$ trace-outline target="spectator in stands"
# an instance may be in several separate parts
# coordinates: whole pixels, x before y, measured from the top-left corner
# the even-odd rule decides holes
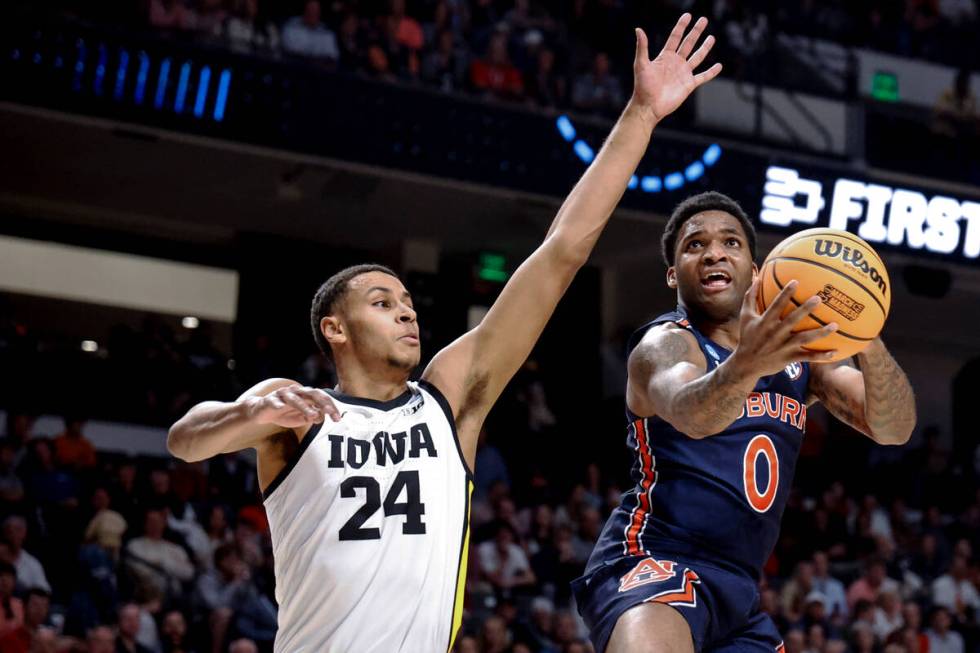
[[[40,561],[23,548],[23,546],[28,534],[27,522],[22,516],[12,515],[3,520],[2,533],[4,540],[10,547],[11,562],[17,571],[17,583],[20,588],[27,589],[38,588],[50,593],[51,587]]]
[[[149,21],[152,26],[158,29],[177,30],[189,30],[194,28],[196,24],[196,15],[183,0],[149,0]]]
[[[171,610],[164,617],[162,625],[162,647],[163,653],[194,653],[188,642],[187,634],[187,623],[184,614],[178,610]]]
[[[827,601],[828,613],[831,619],[840,618],[846,618],[848,609],[844,584],[829,574],[829,558],[826,552],[818,551],[813,554],[813,576],[812,583],[813,589],[822,593]]]
[[[258,648],[255,642],[250,639],[245,638],[241,638],[232,642],[229,646],[228,653],[258,653]]]
[[[886,566],[880,558],[871,558],[866,564],[865,573],[848,588],[847,599],[849,607],[853,608],[859,600],[866,600],[872,604],[876,603],[881,592],[899,592],[898,582],[886,576]]]
[[[510,59],[507,47],[507,36],[505,32],[497,31],[491,36],[487,50],[486,56],[473,62],[470,69],[470,81],[474,89],[489,96],[504,99],[521,97],[524,91],[522,77],[520,71],[510,63]]]
[[[116,653],[116,648],[115,635],[111,627],[105,626],[96,626],[88,631],[86,637],[86,641],[88,648],[86,653]]]
[[[467,61],[462,49],[457,48],[453,31],[446,29],[438,33],[436,40],[436,46],[422,61],[422,79],[446,92],[454,92],[463,89]]]
[[[141,627],[141,609],[136,603],[127,603],[120,607],[118,615],[117,653],[153,653],[153,649],[146,646],[138,640]]]
[[[50,607],[50,593],[38,588],[32,588],[27,593],[25,600],[23,623],[0,636],[0,650],[4,653],[33,653],[37,651],[46,651],[45,644],[50,645],[53,637],[53,632],[47,625]]]
[[[897,593],[892,591],[884,591],[879,594],[878,604],[875,610],[873,627],[876,637],[881,641],[887,640],[893,633],[898,631],[904,624],[904,616],[902,610],[902,604]]]
[[[237,548],[231,543],[219,547],[214,554],[214,566],[198,578],[196,588],[196,596],[197,602],[209,617],[214,652],[219,652],[225,639],[235,608],[242,602],[249,583],[250,574],[247,566],[242,560]]]
[[[506,653],[511,644],[512,639],[512,635],[508,629],[505,621],[501,617],[493,615],[489,617],[484,621],[481,635],[481,653]]]
[[[927,632],[929,653],[964,653],[964,642],[962,637],[958,632],[951,630],[952,620],[950,614],[945,607],[936,607],[933,612],[931,619],[931,627]]]
[[[16,570],[13,565],[7,562],[0,561],[0,637],[23,624],[24,618],[24,609],[22,601],[14,595],[17,577]]]
[[[533,651],[542,651],[555,650],[556,646],[552,639],[554,628],[555,607],[551,600],[540,595],[531,601],[528,619],[518,625],[515,639],[530,644]]]
[[[240,52],[277,52],[281,44],[278,30],[272,22],[267,20],[260,14],[259,5],[259,0],[235,0],[231,14],[227,18],[221,26],[220,31],[231,49]]]
[[[228,15],[225,6],[225,0],[198,0],[197,5],[197,11],[194,29],[205,34],[209,34],[220,35],[221,28]]]
[[[500,450],[489,441],[488,430],[484,426],[479,435],[475,463],[475,475],[473,501],[478,502],[488,501],[491,497],[491,488],[500,483],[504,492],[510,485],[510,478],[506,461]]]
[[[954,556],[948,571],[933,582],[931,588],[932,600],[935,605],[946,608],[957,622],[967,622],[970,612],[980,611],[980,596],[971,581],[968,557],[957,552]]]
[[[611,73],[609,56],[603,52],[598,52],[593,59],[591,71],[580,76],[576,79],[572,93],[572,103],[577,109],[609,115],[623,106],[623,94],[619,80]]]
[[[420,23],[414,18],[406,13],[405,0],[389,0],[389,14],[383,18],[388,39],[388,51],[398,62],[397,68],[406,76],[410,78],[418,78],[421,69],[420,53],[425,44],[423,31]]]
[[[915,634],[917,646],[913,649],[913,653],[916,649],[920,653],[928,653],[929,647],[928,636],[923,632],[922,625],[922,617],[921,608],[917,602],[909,600],[904,604],[903,609],[904,626],[906,630],[910,630]]]
[[[533,68],[527,76],[526,88],[528,98],[538,105],[544,107],[558,107],[565,105],[566,93],[566,86],[564,78],[556,72],[556,56],[553,50],[546,48],[542,48],[537,53]]]
[[[283,49],[289,53],[334,62],[338,60],[340,55],[335,34],[321,22],[321,6],[319,0],[305,0],[303,15],[292,17],[283,25],[282,38]]]
[[[360,19],[354,11],[348,11],[344,16],[339,25],[338,41],[341,67],[350,71],[361,71],[365,64],[366,54],[362,37]],[[316,351],[316,355],[310,355],[303,364],[304,374],[307,378],[307,385],[314,387],[325,387],[333,384],[320,384],[314,377],[321,369],[320,360],[326,359]]]
[[[808,561],[801,561],[797,565],[793,576],[783,587],[780,599],[780,606],[783,614],[792,622],[799,620],[804,606],[804,601],[808,594],[815,589],[813,583],[814,565]]]
[[[8,443],[15,450],[12,465],[14,469],[19,468],[26,458],[28,443],[33,436],[34,417],[29,414],[8,409],[6,421],[6,434],[2,442]]]
[[[509,591],[514,589],[533,585],[536,581],[529,562],[523,550],[515,543],[516,535],[511,525],[502,521],[497,523],[494,539],[481,543],[478,548],[480,572],[496,591]]]
[[[24,488],[23,483],[16,471],[16,465],[17,449],[12,439],[6,438],[0,441],[0,500],[9,506],[20,503],[24,497]]]
[[[957,73],[952,86],[944,91],[940,96],[934,109],[933,130],[937,133],[952,138],[977,135],[979,116],[977,99],[971,89],[971,75],[968,69],[960,69]]]
[[[179,593],[181,584],[190,581],[194,575],[194,568],[183,548],[163,539],[166,523],[165,513],[162,509],[152,508],[146,511],[144,521],[144,535],[130,541],[126,548],[126,564],[132,575],[136,586],[136,595],[146,601]]]

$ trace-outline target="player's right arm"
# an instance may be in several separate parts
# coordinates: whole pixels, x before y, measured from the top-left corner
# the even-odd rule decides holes
[[[300,440],[313,424],[321,422],[328,416],[337,421],[340,416],[329,395],[322,390],[302,386],[294,381],[277,378],[266,380],[252,387],[233,402],[206,401],[196,405],[169,429],[167,447],[171,454],[188,462],[200,461],[220,454],[255,448],[261,454],[264,447],[275,435],[292,430]]]
[[[731,356],[710,372],[693,335],[674,323],[666,323],[650,329],[630,355],[628,365],[627,406],[635,415],[643,417],[659,416],[679,431],[698,440],[721,432],[739,417],[746,399],[761,377],[776,373],[792,362],[820,362],[832,357],[833,352],[814,352],[801,349],[805,345],[836,331],[836,324],[797,333],[790,332],[821,301],[814,297],[795,309],[784,318],[780,317],[796,287],[796,282],[790,282],[770,306],[760,314],[755,301],[759,283],[755,280],[746,295],[741,309],[739,342]]]

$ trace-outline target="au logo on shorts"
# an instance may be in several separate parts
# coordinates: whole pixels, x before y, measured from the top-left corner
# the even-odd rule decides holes
[[[665,581],[676,576],[675,563],[667,560],[659,561],[652,558],[646,558],[639,563],[628,573],[621,578],[619,592],[625,592],[647,584],[657,583]]]

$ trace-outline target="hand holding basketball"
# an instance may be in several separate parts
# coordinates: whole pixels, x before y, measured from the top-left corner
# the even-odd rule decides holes
[[[811,297],[799,306],[792,308],[790,302],[798,283],[794,281],[789,282],[786,287],[764,311],[759,310],[758,296],[761,281],[757,277],[745,296],[740,316],[740,334],[739,343],[732,357],[752,376],[760,377],[778,373],[792,362],[823,362],[829,360],[835,352],[813,351],[805,349],[806,345],[834,333],[838,329],[835,322],[819,328],[793,332],[795,328],[819,303],[819,298]]]
[[[678,108],[696,88],[717,76],[723,68],[719,62],[702,72],[695,75],[694,71],[704,60],[714,44],[714,37],[709,35],[698,49],[693,51],[707,24],[707,18],[700,17],[688,34],[684,34],[691,20],[691,15],[686,13],[681,16],[669,36],[662,50],[654,60],[650,60],[647,36],[642,29],[636,28],[637,45],[634,66],[634,85],[633,102],[650,109],[657,120],[664,118]]]
[[[265,396],[255,397],[250,400],[251,417],[259,424],[273,424],[285,428],[296,428],[322,422],[329,416],[334,422],[340,419],[339,411],[328,394],[322,390],[298,385],[293,385],[279,389]]]

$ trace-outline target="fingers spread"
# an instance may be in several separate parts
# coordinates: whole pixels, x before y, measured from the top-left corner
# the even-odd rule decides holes
[[[649,49],[647,36],[643,30],[639,28],[636,28],[636,40],[637,38],[636,46],[635,63],[640,63],[649,60]]]
[[[787,315],[782,321],[785,328],[788,331],[810,314],[821,302],[819,297],[815,296],[810,298]]]
[[[797,280],[791,280],[776,297],[770,306],[766,310],[764,315],[773,319],[780,319],[784,309],[789,303],[798,285]]]
[[[798,333],[793,337],[792,341],[799,346],[805,345],[821,339],[830,335],[838,330],[837,322],[833,322],[819,328],[806,330]]]
[[[705,59],[715,43],[715,39],[713,35],[708,35],[702,44],[693,54],[688,60],[692,71],[698,67]]]
[[[684,13],[675,25],[666,42],[663,49],[664,52],[676,52],[681,42],[681,39],[691,19],[690,13]]]
[[[297,410],[311,420],[316,421],[322,420],[322,415],[313,402],[300,395],[301,388],[288,388],[283,390],[279,391],[278,396],[287,406]]]
[[[719,75],[722,70],[722,63],[715,63],[707,70],[694,76],[695,84],[699,86],[710,81]]]
[[[692,29],[684,38],[679,47],[678,54],[687,60],[701,36],[707,24],[707,19],[701,16],[695,23]]]

